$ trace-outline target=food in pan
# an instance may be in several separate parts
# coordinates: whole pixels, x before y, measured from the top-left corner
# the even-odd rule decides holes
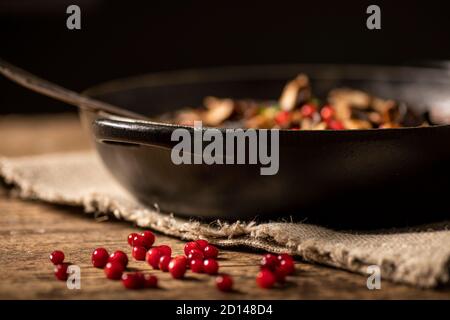
[[[423,116],[413,112],[404,102],[381,98],[360,90],[349,88],[337,88],[330,91],[324,102],[320,101],[313,93],[309,78],[306,74],[301,74],[285,85],[278,101],[236,100],[228,98],[205,97],[203,106],[196,108],[188,108],[169,114],[162,115],[160,120],[182,125],[193,125],[194,121],[202,121],[204,126],[238,128],[252,128],[306,130],[328,130],[390,128],[428,126],[429,122]]]

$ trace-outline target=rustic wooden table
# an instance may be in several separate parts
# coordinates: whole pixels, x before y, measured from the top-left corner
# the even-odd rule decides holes
[[[0,299],[207,299],[407,299],[434,298],[450,299],[450,289],[432,290],[422,290],[406,286],[383,282],[381,290],[368,290],[366,286],[366,277],[327,267],[297,262],[297,272],[284,287],[271,290],[264,290],[257,287],[254,280],[260,258],[260,253],[227,249],[221,251],[221,270],[234,276],[236,292],[224,294],[216,289],[212,277],[190,273],[186,280],[180,281],[172,280],[168,274],[158,271],[152,272],[158,276],[160,281],[160,289],[137,291],[125,290],[120,282],[106,280],[101,270],[90,267],[90,252],[98,246],[129,251],[126,241],[126,236],[135,229],[129,224],[117,221],[95,222],[91,216],[84,215],[81,209],[51,205],[38,202],[20,200],[11,196],[5,188],[0,188]],[[8,117],[0,117],[0,156],[15,156],[60,151],[81,150],[89,147],[86,137],[82,134],[76,115],[58,115],[60,116]],[[81,290],[68,290],[64,282],[56,281],[52,272],[53,267],[48,260],[49,253],[56,249],[62,249],[66,254],[67,260],[81,266]],[[178,255],[182,253],[183,241],[162,235],[157,233],[157,242],[169,244]],[[150,271],[150,267],[142,262],[138,263],[131,261],[131,267],[143,270]]]

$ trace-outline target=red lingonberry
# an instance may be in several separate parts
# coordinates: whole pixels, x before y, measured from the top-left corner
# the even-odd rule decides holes
[[[285,271],[278,266],[278,267],[275,268],[275,270],[273,270],[273,273],[277,282],[280,283],[284,283],[286,279],[287,273],[286,275]]]
[[[277,257],[279,261],[284,260],[291,260],[293,262],[294,260],[292,256],[286,253],[282,253],[277,256]]]
[[[131,246],[144,246],[143,244],[144,240],[143,242],[143,236],[142,238],[141,234],[134,233],[134,235],[131,241]]]
[[[295,271],[295,265],[293,261],[294,260],[284,259],[282,260],[281,260],[279,265],[279,269],[283,271],[286,275],[290,275],[294,273]]]
[[[158,280],[156,276],[148,274],[145,274],[144,277],[144,284],[145,288],[156,288],[157,286]]]
[[[337,130],[341,130],[345,129],[344,125],[338,120],[330,119],[332,120],[327,121],[327,127],[328,129]]]
[[[106,249],[102,248],[98,248],[94,250],[91,256],[92,265],[97,268],[103,268],[107,264],[109,257],[109,255]]]
[[[134,242],[134,238],[139,235],[136,233],[130,233],[127,238],[127,241],[130,246],[133,246]]]
[[[196,249],[201,250],[201,249],[198,243],[196,242],[187,242],[184,247],[184,252],[187,257],[192,249]]]
[[[201,239],[194,241],[197,243],[201,250],[205,250],[203,249],[209,244],[207,240]]]
[[[146,255],[146,259],[147,263],[155,269],[159,269],[159,263],[161,256],[161,252],[156,246],[148,251]]]
[[[333,118],[335,112],[334,111],[333,107],[329,105],[325,105],[327,106],[323,106],[320,112],[321,118],[326,121],[331,120],[329,119]]]
[[[118,263],[122,264],[124,270],[127,267],[128,263],[128,258],[126,254],[122,251],[118,250],[111,254],[108,259],[108,262],[120,262]]]
[[[204,256],[203,252],[198,249],[191,249],[187,257],[189,261],[193,259],[199,259],[203,260],[204,258]]]
[[[148,231],[145,231],[140,234],[141,238],[142,244],[145,248],[150,249],[152,246],[155,240],[155,236],[154,235],[152,232],[147,230]]]
[[[203,260],[201,259],[194,259],[190,260],[190,269],[195,273],[202,273],[203,271]]]
[[[128,289],[141,289],[145,286],[144,278],[143,274],[139,272],[134,272],[136,273],[123,273],[121,277],[123,285]]]
[[[122,274],[124,270],[124,265],[117,261],[112,261],[114,262],[108,262],[105,267],[104,270],[105,274],[107,278],[113,280],[117,280],[121,279]]]
[[[209,258],[210,259],[205,259],[203,263],[203,268],[205,273],[213,275],[217,274],[217,273],[219,269],[219,265],[217,261],[215,259]]]
[[[63,252],[59,250],[56,250],[52,252],[49,257],[51,262],[55,265],[61,264],[64,262],[65,256]]]
[[[172,254],[172,250],[170,246],[166,245],[161,245],[157,246],[157,247],[161,253],[162,256],[171,256]]]
[[[168,272],[169,270],[169,264],[172,259],[171,257],[167,255],[164,255],[160,257],[159,263],[158,265],[160,270],[162,270],[164,272]]]
[[[133,258],[139,261],[145,261],[147,250],[145,247],[136,247],[136,246],[132,248],[132,254]]]
[[[269,288],[273,287],[276,281],[276,277],[275,276],[271,271],[267,269],[263,269],[257,274],[256,281],[258,285],[262,288]]]
[[[233,282],[232,278],[228,275],[226,274],[222,274],[217,277],[215,281],[216,281],[216,285],[218,289],[224,292],[227,292],[232,290]]]
[[[59,280],[64,281],[66,281],[68,277],[67,271],[69,264],[67,263],[63,263],[55,265],[54,270],[55,277]]]
[[[215,246],[208,244],[204,249],[203,253],[205,258],[217,258],[219,251]]]
[[[173,278],[178,279],[183,278],[186,271],[186,263],[184,259],[179,259],[175,258],[171,260],[169,264],[169,271],[171,274]]]
[[[286,111],[280,111],[276,114],[275,119],[275,121],[278,125],[283,126],[285,126],[289,124],[291,116],[290,112]]]
[[[316,111],[316,106],[311,104],[305,104],[301,107],[300,111],[302,116],[305,117],[312,117]]]
[[[261,268],[263,268],[268,269],[273,271],[278,265],[279,263],[278,257],[272,254],[267,254],[265,255],[264,255],[261,261]]]

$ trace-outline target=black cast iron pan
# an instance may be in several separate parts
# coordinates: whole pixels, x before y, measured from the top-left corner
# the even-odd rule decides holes
[[[448,199],[450,188],[450,126],[445,124],[428,127],[389,129],[328,131],[280,131],[279,173],[272,176],[260,176],[259,165],[174,165],[171,160],[171,132],[179,126],[96,112],[81,107],[80,114],[85,128],[90,132],[99,155],[113,176],[133,195],[147,205],[157,204],[162,210],[184,216],[206,219],[291,219],[347,228],[360,227],[401,226],[450,218]],[[182,107],[200,105],[206,95],[237,98],[277,99],[286,81],[302,71],[310,76],[315,94],[322,96],[335,87],[348,86],[365,90],[379,96],[404,101],[422,113],[433,107],[434,114],[447,114],[450,109],[450,75],[446,69],[339,65],[282,65],[215,69],[199,71],[187,71],[149,75],[110,82],[88,90],[86,94],[111,104],[121,106],[134,113],[151,117]]]

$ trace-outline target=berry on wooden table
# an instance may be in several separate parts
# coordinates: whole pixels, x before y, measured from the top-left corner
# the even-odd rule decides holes
[[[261,268],[266,269],[272,270],[273,271],[279,264],[279,262],[278,257],[272,254],[267,254],[265,255],[264,255],[261,261]]]
[[[145,247],[136,247],[136,246],[132,248],[132,254],[133,258],[139,261],[145,261],[147,250]]]
[[[67,263],[63,263],[55,265],[54,270],[55,277],[59,280],[64,281],[66,281],[68,277],[67,271],[69,264]]]
[[[112,261],[114,262],[108,262],[105,267],[104,270],[105,274],[107,278],[113,280],[117,280],[121,279],[123,272],[125,268],[124,267],[121,263],[117,261]]]
[[[232,278],[228,275],[226,274],[222,274],[217,277],[215,281],[217,287],[220,291],[227,292],[231,291],[233,286],[233,282]]]
[[[148,274],[144,274],[144,287],[147,288],[156,288],[157,286],[158,280],[156,276]]]
[[[149,250],[146,255],[146,259],[147,263],[155,269],[159,269],[159,263],[161,256],[161,252],[158,247],[154,247]]]
[[[208,245],[204,248],[203,253],[205,258],[217,258],[219,251],[215,246],[211,245]]]
[[[209,244],[207,240],[201,239],[195,241],[201,250],[204,250],[207,245]]]
[[[215,259],[209,258],[204,260],[203,265],[204,272],[208,274],[213,275],[217,274],[219,269],[219,265],[217,261]]]
[[[268,289],[273,287],[276,281],[276,278],[272,271],[271,271],[267,269],[262,269],[264,270],[259,271],[257,275],[256,280],[257,284],[262,288]]]
[[[134,272],[136,273],[125,273],[121,275],[122,282],[125,288],[130,289],[140,289],[144,288],[145,284],[145,279],[143,274],[139,272]]]
[[[128,263],[128,258],[126,254],[122,251],[118,250],[111,254],[108,259],[108,262],[117,262],[121,264],[122,264],[124,270],[127,267]]]
[[[155,238],[154,234],[150,231],[145,231],[140,234],[141,238],[142,244],[145,248],[150,249],[152,246],[155,240]]]
[[[169,264],[169,271],[173,278],[178,279],[179,279],[183,278],[186,271],[186,261],[183,259],[179,258],[175,258],[171,260]]]
[[[168,272],[169,270],[169,264],[172,259],[171,257],[167,255],[164,255],[160,257],[159,264],[159,269],[163,271],[164,272]]]
[[[194,249],[201,250],[201,249],[200,245],[196,242],[187,242],[184,247],[184,252],[186,256],[188,256],[191,250]]]
[[[134,246],[134,238],[139,235],[136,233],[130,233],[127,238],[127,241],[130,246]]]
[[[203,260],[201,259],[193,259],[191,260],[190,261],[190,268],[192,272],[197,273],[202,273],[203,271]]]
[[[106,249],[102,248],[98,248],[94,250],[91,256],[92,265],[97,268],[103,268],[107,264],[109,257],[109,255]]]
[[[63,252],[59,250],[56,250],[52,252],[49,257],[51,262],[55,265],[61,264],[64,262],[65,256]]]
[[[155,248],[158,248],[161,253],[162,256],[171,256],[172,254],[172,250],[170,246],[166,245],[160,245]]]

